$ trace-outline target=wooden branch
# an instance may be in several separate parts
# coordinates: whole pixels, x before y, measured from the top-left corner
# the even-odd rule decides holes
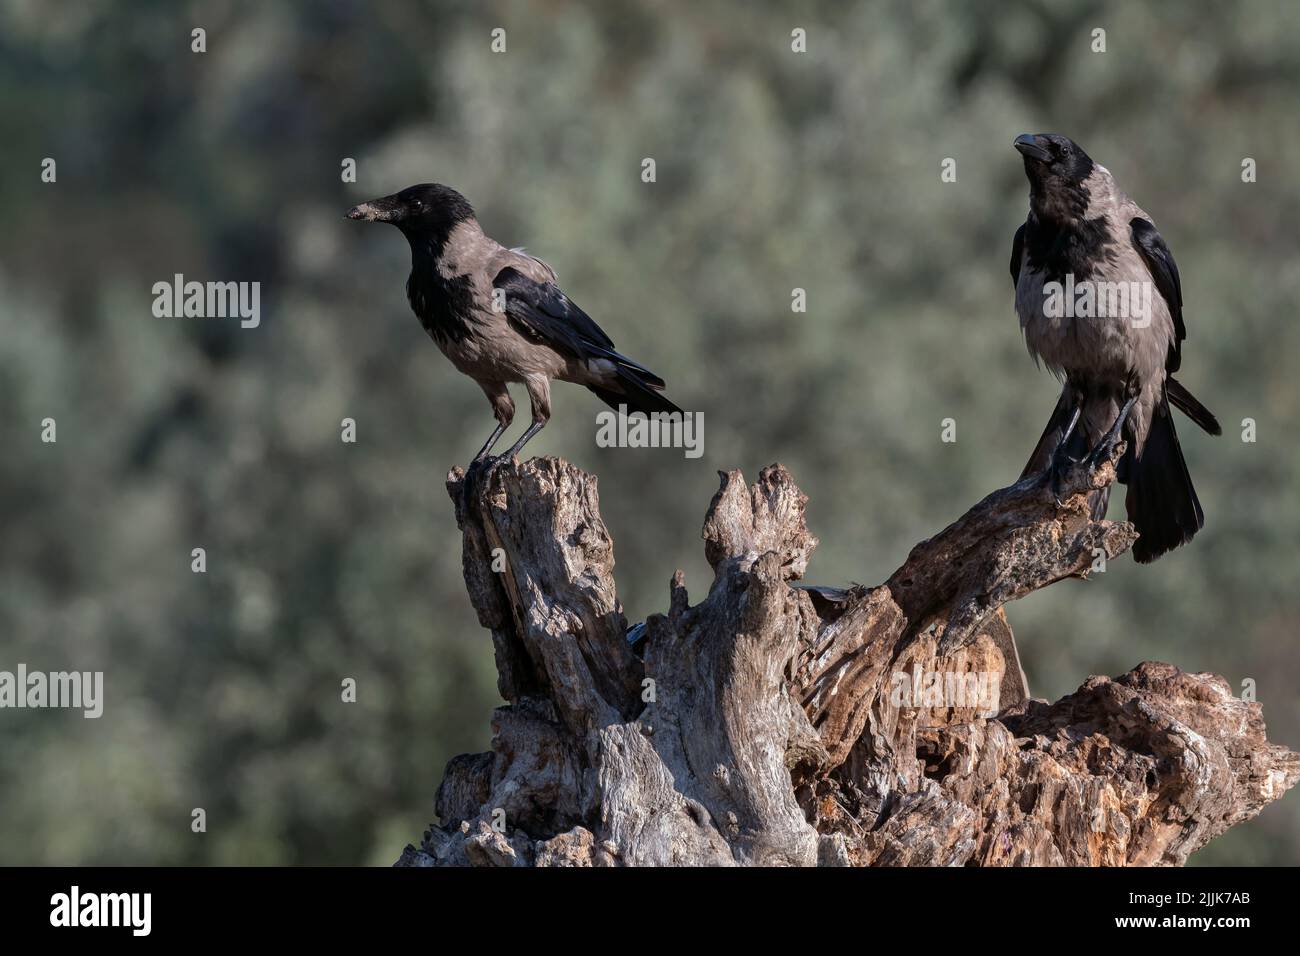
[[[940,533],[915,547],[903,565],[882,586],[846,596],[839,616],[824,628],[802,658],[797,674],[800,696],[835,763],[841,762],[871,723],[872,707],[879,709],[883,681],[902,665],[920,660],[932,665],[942,656],[954,667],[1007,669],[986,647],[998,641],[992,633],[963,659],[955,656],[985,632],[1003,604],[1068,576],[1085,577],[1099,557],[1108,560],[1125,551],[1137,537],[1131,525],[1090,519],[1087,494],[1114,482],[1114,467],[1125,446],[1118,444],[1110,460],[1095,470],[1077,464],[1062,477],[1060,505],[1042,482],[1032,477],[988,496]],[[870,727],[879,754],[892,760],[881,725]],[[995,628],[1011,635],[1003,615]],[[889,713],[876,714],[888,724]]]
[[[1266,740],[1259,704],[1237,700],[1222,679],[1148,662],[1117,678],[1094,677],[1056,704],[1030,699],[1003,604],[1123,553],[1137,537],[1130,525],[1090,519],[1086,495],[1111,483],[1121,447],[1096,470],[1080,465],[1062,477],[1060,503],[1034,478],[993,493],[938,535],[918,545],[884,585],[847,591],[797,585],[818,542],[805,525],[806,498],[779,464],[765,469],[751,488],[737,471],[725,474],[704,521],[705,553],[715,575],[705,599],[692,606],[680,571],[670,583],[669,610],[629,629],[613,587],[613,543],[600,517],[594,476],[550,457],[499,469],[472,492],[459,468],[447,480],[463,537],[465,583],[481,622],[492,634],[504,705],[494,713],[492,751],[451,760],[434,804],[442,822],[402,855],[401,865],[636,865],[1175,864],[1229,826],[1251,818],[1300,779],[1300,757]]]

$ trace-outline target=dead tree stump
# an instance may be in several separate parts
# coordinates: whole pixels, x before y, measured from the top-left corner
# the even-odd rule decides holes
[[[1267,741],[1259,704],[1236,699],[1223,678],[1147,661],[1118,678],[1092,677],[1056,704],[1030,699],[1002,605],[1065,577],[1086,577],[1097,560],[1118,556],[1137,538],[1131,525],[1090,519],[1085,495],[1114,480],[1114,459],[1094,472],[1081,467],[1068,476],[1060,504],[1033,478],[993,493],[913,552],[884,585],[843,590],[797,586],[817,542],[804,523],[806,498],[781,465],[769,466],[749,488],[738,471],[725,475],[705,517],[703,536],[714,579],[704,600],[691,605],[681,571],[672,578],[668,611],[630,629],[616,595],[612,541],[599,513],[595,478],[566,462],[546,457],[496,470],[471,498],[460,468],[447,481],[464,541],[464,576],[479,621],[492,635],[503,705],[492,716],[492,751],[450,761],[434,803],[440,822],[403,853],[398,865],[1181,865],[1192,851],[1285,793],[1300,777],[1300,756]]]

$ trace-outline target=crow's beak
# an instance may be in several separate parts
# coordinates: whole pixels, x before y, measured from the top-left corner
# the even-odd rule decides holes
[[[1013,145],[1023,156],[1043,162],[1050,162],[1051,154],[1043,144],[1040,138],[1032,134],[1021,134],[1013,141]]]
[[[395,222],[399,217],[400,207],[390,196],[360,204],[350,209],[346,215],[348,219],[375,222]]]

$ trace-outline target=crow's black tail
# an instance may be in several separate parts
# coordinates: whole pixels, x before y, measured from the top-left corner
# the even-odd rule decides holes
[[[1194,422],[1209,434],[1217,436],[1221,434],[1221,427],[1216,417],[1204,406],[1183,386],[1170,376],[1166,381],[1168,401],[1178,408]]]
[[[618,380],[608,386],[587,385],[588,389],[613,408],[618,409],[620,405],[626,406],[628,412],[641,412],[647,415],[658,413],[683,413],[681,409],[662,394],[663,381],[642,368],[619,365],[617,369]]]
[[[1127,513],[1140,535],[1132,550],[1135,560],[1140,563],[1149,563],[1169,551],[1190,541],[1203,526],[1204,516],[1181,450],[1168,401],[1163,397],[1154,411],[1142,453],[1133,459],[1128,470]]]

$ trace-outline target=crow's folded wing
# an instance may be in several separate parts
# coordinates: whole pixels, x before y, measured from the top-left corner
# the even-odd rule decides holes
[[[1181,361],[1181,342],[1187,337],[1182,312],[1183,304],[1179,272],[1171,252],[1155,226],[1148,220],[1136,216],[1130,223],[1131,236],[1135,247],[1148,267],[1158,291],[1165,301],[1174,323],[1175,335],[1167,357],[1166,368],[1170,373],[1178,371]]]
[[[1013,286],[1018,286],[1018,282],[1022,264],[1026,224],[1021,224],[1014,236],[1010,264],[1010,271],[1013,281]]]
[[[505,267],[493,279],[493,288],[504,295],[503,305],[506,316],[517,331],[531,339],[572,357],[588,358],[591,349],[609,350],[614,344],[592,319],[575,304],[552,282],[537,282],[512,267]]]
[[[647,369],[614,350],[614,343],[597,324],[551,281],[540,282],[507,265],[493,279],[493,289],[504,295],[503,307],[507,319],[520,334],[565,356],[581,360],[605,359],[639,372],[647,382],[662,388],[663,381]]]

